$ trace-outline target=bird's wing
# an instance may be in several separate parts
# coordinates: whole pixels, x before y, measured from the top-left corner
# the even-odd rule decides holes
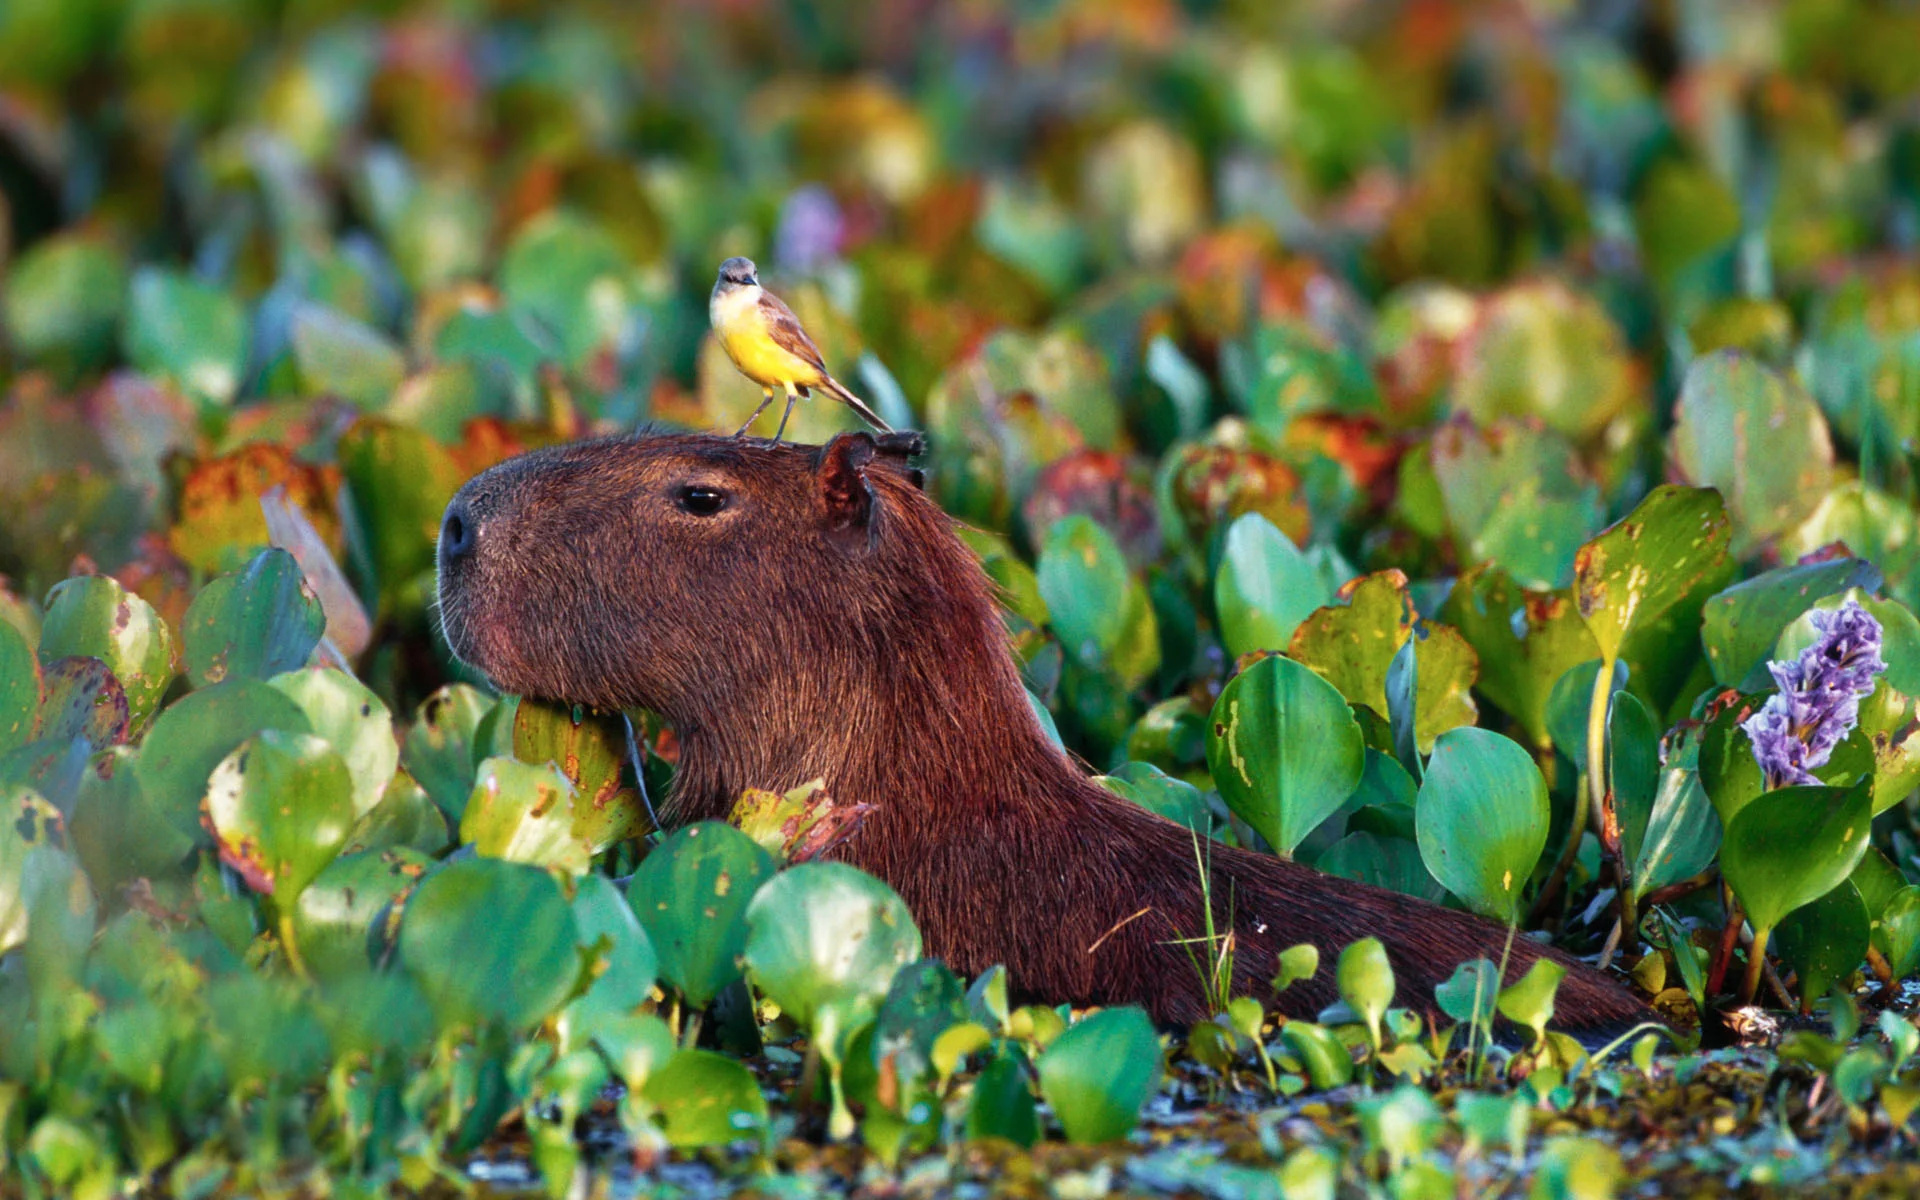
[[[758,303],[769,337],[783,349],[824,373],[826,369],[822,356],[790,308],[776,296],[763,291]]]

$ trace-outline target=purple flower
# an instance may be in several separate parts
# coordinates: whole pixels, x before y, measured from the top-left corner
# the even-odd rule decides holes
[[[783,204],[775,237],[775,257],[784,270],[803,274],[812,272],[837,257],[845,230],[845,219],[830,190],[820,184],[810,184],[793,191]]]
[[[1768,787],[1818,783],[1811,770],[1827,764],[1833,750],[1857,724],[1860,699],[1874,691],[1877,676],[1886,669],[1880,653],[1882,629],[1876,619],[1854,600],[1834,610],[1815,610],[1810,616],[1819,638],[1793,660],[1772,661],[1767,665],[1779,691],[1741,725],[1752,741],[1755,759],[1765,774]]]

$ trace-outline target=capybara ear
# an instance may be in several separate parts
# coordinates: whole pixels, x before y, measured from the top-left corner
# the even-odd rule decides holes
[[[837,435],[822,451],[818,468],[818,479],[825,527],[829,537],[849,551],[863,550],[869,547],[874,501],[873,491],[866,475],[866,468],[875,456],[874,438],[864,432]]]

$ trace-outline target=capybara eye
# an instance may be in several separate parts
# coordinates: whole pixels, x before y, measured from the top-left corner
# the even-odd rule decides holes
[[[696,516],[713,516],[725,507],[728,497],[724,492],[716,488],[699,485],[685,485],[676,490],[675,503],[683,511]]]

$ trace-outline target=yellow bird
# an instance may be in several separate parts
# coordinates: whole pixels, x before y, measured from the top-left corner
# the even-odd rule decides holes
[[[709,304],[710,321],[723,347],[740,372],[763,388],[765,399],[734,436],[742,436],[774,399],[776,389],[784,389],[788,404],[773,441],[780,441],[796,400],[816,388],[835,396],[881,433],[894,432],[878,414],[828,373],[821,355],[788,305],[761,287],[754,262],[744,257],[731,257],[721,264]]]

